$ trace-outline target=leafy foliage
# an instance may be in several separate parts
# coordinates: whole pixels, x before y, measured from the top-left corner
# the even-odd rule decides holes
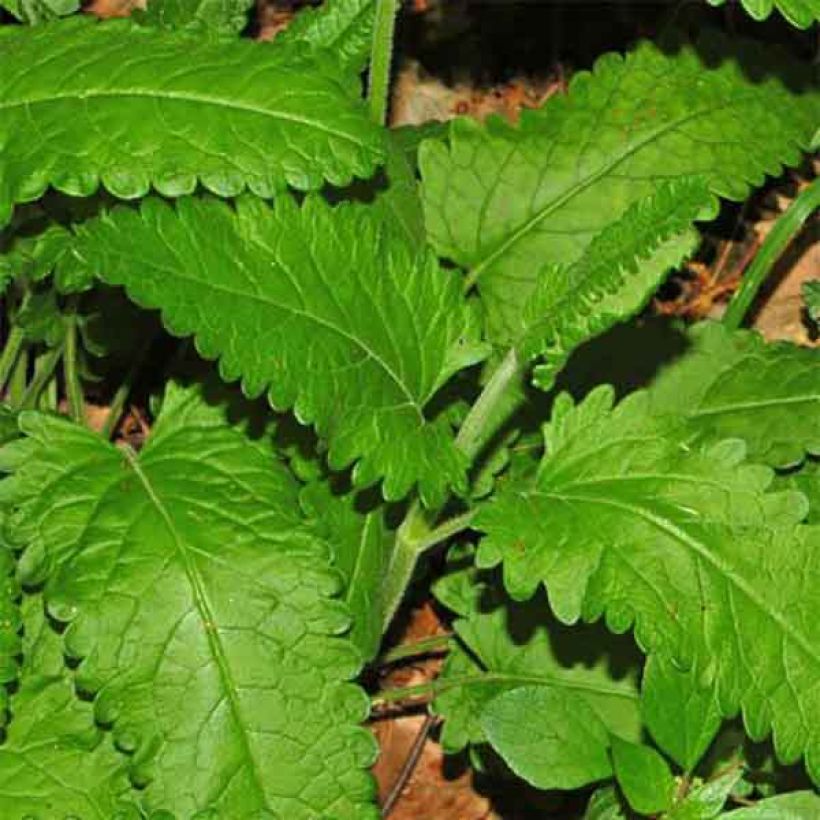
[[[417,480],[423,497],[434,504],[449,485],[463,486],[465,466],[445,420],[428,422],[423,411],[428,402],[455,371],[480,359],[484,351],[454,275],[441,270],[432,254],[404,242],[367,208],[348,204],[334,209],[311,197],[300,207],[287,197],[279,197],[272,209],[256,200],[242,199],[235,212],[219,202],[185,198],[176,210],[156,200],[147,200],[139,212],[120,209],[80,228],[72,253],[85,270],[112,284],[125,285],[131,297],[144,306],[161,308],[166,326],[177,335],[195,334],[199,351],[208,358],[219,356],[222,376],[229,380],[241,377],[245,393],[258,396],[267,386],[274,407],[293,408],[302,423],[313,423],[330,444],[329,463],[336,470],[361,457],[353,477],[364,486],[383,476],[385,497],[402,498]]]
[[[35,200],[49,185],[74,196],[89,196],[101,183],[117,197],[134,198],[145,195],[151,187],[168,197],[192,192],[197,183],[222,196],[234,196],[245,188],[265,197],[287,184],[300,189],[318,188],[325,181],[345,185],[354,175],[369,176],[383,157],[382,135],[367,119],[358,97],[358,79],[341,71],[329,55],[308,58],[288,49],[272,49],[246,42],[217,43],[187,35],[153,31],[122,21],[103,24],[74,19],[33,29],[0,28],[0,58],[4,67],[0,88],[0,108],[4,111],[0,133],[0,225],[8,221],[13,203]]]
[[[820,21],[820,3],[816,0],[741,0],[742,5],[746,12],[754,19],[759,21],[767,19],[776,7],[786,20],[794,26],[805,29],[809,27],[814,23]],[[711,5],[719,6],[724,4],[726,0],[707,0]]]
[[[650,747],[631,743],[614,735],[611,748],[614,769],[619,784],[632,808],[643,814],[656,814],[670,808],[673,799],[674,781],[671,771],[661,755]]]
[[[356,726],[367,713],[367,700],[358,688],[344,682],[357,671],[361,658],[348,641],[337,636],[350,622],[346,606],[331,599],[340,584],[328,565],[327,548],[300,520],[295,482],[273,461],[265,438],[255,442],[225,422],[223,408],[207,406],[196,392],[170,388],[150,440],[138,457],[110,446],[93,433],[58,418],[23,413],[20,424],[28,438],[3,450],[4,465],[17,471],[1,485],[10,512],[8,537],[34,552],[23,565],[23,581],[33,582],[46,573],[45,599],[51,616],[70,624],[65,634],[65,652],[78,659],[77,686],[95,694],[95,716],[113,725],[117,745],[131,753],[130,776],[135,783],[147,785],[141,798],[148,811],[168,810],[181,818],[205,810],[235,817],[259,815],[369,817],[370,781],[361,768],[373,760],[372,738]]]
[[[0,7],[6,10],[19,20],[25,23],[32,24],[42,23],[73,14],[80,8],[79,0],[1,0]]]
[[[136,9],[133,16],[136,21],[142,24],[162,28],[211,32],[222,35],[238,34],[248,25],[248,11],[253,4],[251,0],[162,0],[158,2],[148,2],[146,9]]]
[[[477,553],[480,567],[504,562],[504,582],[514,597],[524,599],[543,581],[555,614],[566,624],[606,616],[608,628],[620,633],[633,625],[640,647],[693,663],[701,670],[701,684],[713,684],[722,714],[731,715],[741,706],[750,736],[761,739],[771,727],[779,758],[788,762],[805,752],[812,777],[820,780],[820,737],[813,716],[820,707],[820,635],[811,613],[816,605],[819,530],[797,525],[806,513],[805,497],[793,492],[766,493],[772,475],[765,468],[743,465],[744,448],[739,441],[727,441],[708,448],[692,448],[664,431],[652,416],[646,394],[635,393],[612,410],[612,389],[601,387],[576,407],[566,394],[557,400],[545,436],[547,455],[530,486],[503,491],[480,512],[475,525],[486,534]]]
[[[448,144],[431,140],[420,148],[426,223],[435,250],[468,269],[467,282],[476,284],[486,309],[489,334],[497,344],[513,343],[527,327],[523,317],[543,272],[575,263],[598,234],[621,217],[631,204],[654,193],[660,182],[699,174],[713,193],[738,200],[765,174],[797,161],[799,146],[808,144],[820,118],[820,96],[814,90],[797,95],[774,73],[751,84],[741,65],[754,65],[756,78],[785,65],[784,60],[768,57],[757,43],[733,46],[703,41],[697,53],[687,46],[670,55],[645,42],[625,58],[609,54],[598,61],[592,73],[575,74],[567,97],[554,96],[541,109],[523,112],[518,128],[496,121],[483,125],[463,119],[452,122]],[[709,70],[703,63],[720,59],[724,62]]]

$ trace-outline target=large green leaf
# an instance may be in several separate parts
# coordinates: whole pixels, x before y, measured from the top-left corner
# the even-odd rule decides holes
[[[476,283],[487,310],[489,328],[495,342],[507,344],[517,339],[523,328],[524,308],[530,301],[540,274],[551,265],[572,265],[601,231],[618,220],[633,203],[653,193],[661,182],[701,174],[714,194],[735,199],[745,198],[750,184],[759,184],[766,173],[777,174],[782,164],[795,164],[820,121],[820,93],[793,91],[802,81],[787,77],[791,69],[782,55],[769,55],[758,43],[702,42],[697,52],[688,46],[665,52],[645,42],[625,58],[611,53],[599,59],[592,72],[575,74],[567,96],[554,96],[539,110],[524,112],[517,128],[492,119],[483,125],[463,118],[452,123],[448,143],[428,140],[421,148],[423,195],[429,236],[437,250],[468,270],[468,282]],[[756,79],[751,79],[744,66],[751,66]]]
[[[356,70],[362,70],[365,66],[370,53],[375,12],[376,0],[324,0],[318,8],[307,7],[300,12],[283,33],[277,36],[277,45],[294,44],[303,49],[332,51],[344,66]]]
[[[24,634],[22,647],[23,661],[20,684],[10,701],[11,720],[0,748],[0,815],[6,820],[25,820],[29,818],[80,818],[84,820],[110,820],[115,816],[124,820],[137,820],[139,814],[134,806],[126,803],[130,789],[126,772],[127,760],[114,750],[112,742],[94,723],[92,706],[76,697],[72,676],[64,665],[61,637],[46,621],[41,596],[27,597],[23,607]]]
[[[264,197],[287,184],[300,189],[318,188],[326,181],[344,185],[355,176],[369,176],[384,156],[381,131],[367,119],[357,76],[343,72],[330,55],[300,55],[298,51],[248,42],[218,43],[186,34],[161,32],[122,21],[100,24],[83,18],[33,28],[7,27],[0,28],[0,112],[0,225],[8,221],[14,203],[35,200],[49,185],[74,196],[89,196],[101,183],[117,197],[140,198],[152,188],[169,197],[191,192],[198,183],[221,196],[232,196],[247,188]]]
[[[514,689],[536,686],[557,693],[555,701],[568,706],[575,702],[606,730],[637,740],[641,731],[637,677],[640,656],[629,642],[615,637],[598,627],[567,628],[551,617],[541,597],[523,604],[512,601],[491,579],[469,567],[453,571],[436,582],[435,596],[459,615],[452,625],[460,643],[452,648],[438,682],[442,690],[434,702],[435,711],[444,718],[441,741],[446,751],[457,752],[466,745],[487,742],[482,722],[487,705],[497,696]],[[555,718],[554,731],[562,735],[573,732],[575,724],[562,725],[557,715],[544,714],[547,724]],[[450,560],[455,567],[469,556],[454,550]]]
[[[300,207],[283,195],[272,207],[249,197],[237,203],[236,211],[215,200],[183,199],[175,209],[157,200],[146,200],[139,212],[122,208],[79,228],[73,254],[83,270],[123,286],[140,305],[161,309],[167,328],[178,335],[194,333],[199,350],[206,358],[220,357],[221,374],[228,380],[240,377],[247,394],[257,395],[267,388],[275,408],[293,408],[301,423],[313,423],[330,444],[329,464],[338,470],[361,456],[353,477],[364,486],[383,476],[385,497],[402,498],[417,480],[423,497],[432,503],[442,499],[448,485],[463,486],[465,465],[446,420],[427,421],[424,407],[455,371],[478,360],[484,353],[455,275],[440,268],[432,252],[407,242],[367,206],[346,204],[332,209],[319,198],[310,198]]]
[[[350,625],[347,606],[332,598],[341,582],[330,566],[327,547],[301,519],[297,484],[275,460],[267,438],[254,439],[226,422],[223,407],[204,403],[196,389],[170,389],[149,440],[139,455],[108,444],[95,434],[59,418],[30,413],[21,415],[21,427],[29,437],[0,451],[4,466],[17,471],[0,485],[8,516],[7,535],[13,543],[34,544],[42,559],[22,568],[24,583],[39,580],[46,561],[45,599],[51,616],[66,623],[65,652],[79,661],[76,680],[81,689],[95,694],[95,716],[113,726],[116,743],[133,754],[130,769],[146,811],[168,810],[181,818],[209,812],[221,817],[356,818],[376,816],[367,767],[375,756],[372,736],[356,725],[367,716],[368,700],[359,688],[346,682],[360,669],[361,655],[341,633]]]
[[[799,463],[807,452],[820,454],[820,355],[817,351],[785,343],[767,344],[756,332],[730,331],[720,324],[710,322],[697,325],[690,333],[691,346],[680,359],[665,368],[653,384],[649,392],[652,414],[668,416],[675,423],[682,420],[688,437],[697,441],[713,442],[725,438],[740,438],[745,441],[751,459],[782,467]]]
[[[743,465],[743,444],[735,439],[706,448],[691,447],[653,417],[646,393],[636,393],[612,410],[613,391],[606,387],[595,390],[576,407],[565,393],[555,402],[552,421],[545,429],[546,453],[536,478],[527,486],[508,488],[479,512],[474,525],[487,534],[479,548],[478,565],[492,566],[503,560],[505,585],[516,598],[527,598],[543,581],[555,614],[566,623],[605,616],[608,626],[619,633],[634,625],[637,641],[644,649],[696,665],[701,671],[700,683],[714,687],[722,714],[730,716],[742,707],[747,730],[757,740],[773,729],[776,754],[786,763],[804,754],[811,776],[820,781],[820,623],[814,614],[820,602],[820,529],[797,524],[806,514],[806,498],[796,492],[765,492],[772,478],[769,468]]]
[[[758,21],[767,19],[776,7],[786,20],[793,25],[802,29],[808,28],[815,22],[820,21],[820,2],[816,0],[741,0],[741,4],[747,13],[754,19]],[[711,5],[718,6],[723,5],[727,0],[707,0]]]

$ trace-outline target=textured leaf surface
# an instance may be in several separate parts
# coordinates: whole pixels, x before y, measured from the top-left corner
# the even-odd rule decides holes
[[[763,800],[753,807],[738,809],[723,815],[731,820],[813,820],[820,815],[820,796],[813,792],[803,791],[780,795]]]
[[[659,656],[653,656],[646,662],[641,689],[641,711],[646,726],[658,746],[687,772],[692,771],[708,748],[719,730],[722,721],[719,709],[712,691],[701,687],[697,677],[697,670],[680,671],[669,660]]]
[[[673,775],[663,757],[652,747],[631,743],[613,735],[611,747],[613,766],[618,783],[632,808],[644,815],[653,815],[666,810],[671,806],[674,788]]]
[[[772,474],[767,468],[743,465],[743,444],[733,440],[705,449],[691,447],[667,433],[652,416],[645,392],[634,394],[612,411],[612,390],[601,387],[576,407],[565,394],[555,402],[552,421],[545,429],[547,455],[532,485],[503,492],[479,513],[474,526],[487,533],[478,551],[478,565],[491,566],[503,560],[505,584],[515,597],[526,598],[544,581],[553,610],[564,623],[605,616],[608,626],[619,633],[634,625],[637,641],[644,649],[691,662],[702,671],[701,684],[714,686],[722,715],[733,715],[741,706],[749,734],[757,740],[773,728],[775,749],[785,763],[805,752],[811,776],[820,779],[820,624],[814,614],[820,602],[820,529],[796,524],[806,515],[806,500],[799,492],[766,493]]]
[[[528,782],[542,789],[574,789],[609,776],[612,770],[607,754],[609,737],[603,724],[588,704],[560,690],[541,687],[524,687],[511,690],[493,699],[483,711],[482,724],[490,742],[513,771]]]
[[[281,34],[277,36],[277,46],[284,44],[295,44],[302,49],[331,50],[346,68],[361,71],[366,65],[370,52],[375,11],[375,0],[325,0],[318,8],[305,7]]]
[[[1,0],[0,7],[5,9],[22,22],[32,25],[49,21],[75,13],[80,7],[80,0]]]
[[[39,595],[27,598],[24,605],[24,640],[21,648],[24,657],[19,688],[10,700],[11,720],[0,748],[0,815],[7,820],[25,820],[29,818],[80,818],[84,820],[110,820],[119,808],[123,820],[135,820],[139,815],[133,806],[129,809],[118,800],[120,796],[127,798],[129,789],[125,758],[115,751],[111,740],[94,723],[92,706],[76,697],[72,678],[64,664],[61,638],[48,624],[44,616],[42,599]]]
[[[302,506],[313,519],[323,537],[333,548],[333,564],[345,578],[344,598],[352,614],[353,624],[349,638],[360,649],[365,660],[373,658],[379,649],[386,612],[382,586],[391,555],[394,541],[384,522],[384,510],[380,507],[368,509],[360,495],[349,493],[345,495],[333,495],[327,484],[318,482],[305,488],[301,495]]]
[[[482,715],[488,703],[502,693],[525,686],[538,686],[558,693],[562,705],[581,700],[586,714],[589,708],[597,720],[610,731],[638,740],[641,729],[636,671],[641,657],[629,642],[615,637],[598,627],[566,627],[550,616],[544,601],[540,597],[524,604],[514,602],[489,578],[470,569],[451,572],[435,584],[436,597],[460,616],[452,625],[460,641],[450,652],[439,680],[443,689],[434,702],[435,711],[444,718],[441,741],[446,751],[455,752],[467,745],[485,742]],[[451,553],[453,565],[464,559],[457,550]],[[570,732],[570,727],[556,724],[555,732]],[[543,719],[548,722],[554,717],[547,713]]]
[[[782,163],[795,164],[820,120],[820,94],[795,94],[773,73],[766,73],[772,61],[758,44],[702,43],[701,50],[706,59],[718,58],[719,66],[710,70],[688,46],[668,55],[646,42],[625,58],[612,54],[600,58],[592,73],[581,72],[574,77],[567,97],[554,96],[541,110],[524,112],[517,128],[493,120],[485,125],[463,119],[452,122],[449,143],[425,142],[420,152],[427,231],[436,249],[468,270],[469,281],[476,282],[488,312],[488,325],[496,342],[511,342],[520,335],[524,308],[531,299],[540,272],[550,265],[570,265],[577,261],[594,237],[622,216],[631,204],[653,193],[661,181],[702,174],[713,193],[735,199],[745,198],[749,184],[760,184],[765,173],[777,174]],[[739,65],[749,63],[764,80],[754,83]]]
[[[610,328],[619,321],[633,316],[644,306],[669,270],[679,264],[695,247],[699,239],[691,224],[708,206],[711,198],[702,180],[694,178],[661,185],[656,194],[636,202],[616,221],[595,238],[575,265],[540,272],[533,297],[525,312],[525,333],[518,350],[525,359],[543,355],[546,362],[535,369],[535,381],[543,389],[549,389],[557,372],[575,347]]]
[[[816,0],[741,0],[742,6],[751,17],[758,21],[767,19],[775,8],[779,11],[788,22],[797,27],[803,29],[810,27],[813,22],[820,21],[820,2]],[[718,6],[723,5],[726,0],[707,0],[711,5]]]
[[[618,793],[614,787],[606,786],[596,790],[590,798],[583,820],[625,820],[626,816],[622,806]]]
[[[31,29],[4,26],[0,32],[0,112],[0,225],[9,220],[13,203],[36,200],[49,185],[74,196],[90,196],[100,183],[117,197],[138,198],[152,188],[169,197],[191,192],[198,183],[221,196],[232,196],[247,188],[264,197],[287,184],[300,189],[319,188],[325,181],[344,185],[355,176],[369,176],[383,157],[382,134],[366,117],[357,76],[345,74],[329,55],[309,59],[295,51],[252,42],[216,43],[189,35],[154,31],[125,21],[100,24],[81,18]]]
[[[150,439],[138,457],[109,445],[93,433],[59,418],[24,413],[20,423],[29,438],[2,451],[4,466],[18,471],[0,485],[11,514],[8,533],[14,543],[32,543],[52,568],[44,592],[51,615],[70,624],[65,634],[65,652],[80,659],[77,685],[96,694],[95,715],[101,722],[112,723],[118,745],[134,752],[130,773],[135,783],[149,782],[142,796],[147,811],[166,809],[183,819],[205,810],[227,817],[369,817],[372,785],[366,771],[374,752],[371,736],[355,725],[365,718],[369,706],[363,691],[345,681],[357,673],[361,657],[349,641],[338,636],[350,623],[346,606],[330,597],[339,590],[339,577],[331,570],[326,545],[310,532],[300,516],[297,485],[275,461],[265,438],[254,441],[225,422],[223,408],[204,404],[197,392],[170,389]],[[42,559],[23,567],[24,578],[36,580]]]
[[[131,17],[141,24],[170,29],[186,29],[218,34],[238,34],[247,26],[249,19],[249,11],[253,4],[253,0],[149,0],[145,9],[135,9]]]
[[[663,371],[650,389],[651,413],[668,416],[673,420],[682,419],[688,436],[697,441],[713,442],[725,438],[741,438],[746,443],[750,459],[781,467],[800,463],[806,452],[820,454],[820,352],[786,343],[767,344],[757,333],[746,331],[730,331],[718,323],[702,323],[690,331],[691,348]]]
[[[300,208],[288,197],[279,197],[273,208],[251,197],[239,202],[236,212],[221,202],[184,199],[176,209],[153,199],[145,202],[139,212],[121,209],[80,228],[73,254],[82,268],[112,284],[124,285],[133,299],[142,306],[161,309],[167,328],[178,335],[194,334],[200,352],[207,358],[220,357],[221,374],[229,380],[241,377],[246,393],[258,396],[266,387],[275,408],[293,408],[301,423],[313,423],[330,444],[329,464],[338,470],[360,457],[354,476],[360,484],[371,484],[383,475],[386,498],[402,498],[417,481],[426,501],[441,500],[448,485],[463,486],[465,466],[446,420],[427,421],[424,406],[455,371],[480,359],[484,353],[454,273],[443,271],[430,251],[406,243],[366,206],[349,205],[332,208],[312,197]]]

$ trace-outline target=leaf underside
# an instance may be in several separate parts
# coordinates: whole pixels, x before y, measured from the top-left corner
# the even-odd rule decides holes
[[[620,633],[633,626],[640,647],[697,667],[701,684],[713,686],[722,715],[732,716],[741,708],[750,737],[760,739],[773,729],[775,749],[781,761],[793,762],[803,753],[811,776],[820,782],[820,624],[814,615],[820,602],[820,529],[798,524],[806,514],[806,498],[795,492],[765,492],[772,478],[769,468],[743,465],[744,447],[737,439],[706,448],[688,446],[653,417],[645,392],[634,394],[612,410],[612,390],[602,387],[576,407],[565,394],[555,404],[552,421],[545,429],[547,455],[530,487],[508,489],[481,510],[475,525],[486,533],[478,552],[479,567],[504,563],[504,582],[515,598],[527,598],[543,581],[555,614],[566,624],[605,616],[608,628]]]
[[[144,202],[139,212],[119,209],[79,228],[72,254],[81,269],[111,284],[122,285],[139,305],[161,309],[166,327],[176,335],[194,334],[199,351],[207,358],[220,358],[220,374],[227,380],[241,378],[245,392],[253,397],[266,390],[276,409],[293,409],[301,423],[312,423],[329,442],[329,464],[339,470],[359,458],[353,477],[363,487],[384,476],[383,492],[387,498],[402,498],[417,481],[425,502],[442,501],[448,486],[463,487],[465,466],[445,419],[427,421],[424,406],[455,371],[480,359],[484,352],[455,275],[440,268],[433,254],[403,240],[365,206],[347,204],[332,209],[319,198],[310,198],[300,207],[284,195],[271,207],[250,197],[240,200],[235,211],[217,200],[182,199],[176,209],[154,199]]]
[[[547,266],[573,265],[596,236],[619,219],[631,204],[652,194],[661,182],[683,177],[702,176],[713,194],[739,200],[767,174],[778,174],[783,164],[796,164],[820,120],[820,93],[792,91],[806,87],[809,78],[780,54],[769,55],[759,44],[702,41],[696,51],[686,45],[666,53],[646,42],[624,58],[611,53],[599,59],[592,72],[582,72],[574,76],[567,96],[553,96],[541,109],[524,112],[517,128],[494,119],[483,125],[463,118],[451,123],[448,143],[432,140],[422,144],[420,155],[426,222],[431,242],[439,253],[468,270],[469,281],[476,283],[487,313],[487,324],[494,343],[512,344],[525,329],[523,318],[540,274]],[[717,60],[721,65],[711,70],[705,63]]]
[[[23,414],[20,425],[29,437],[0,451],[3,466],[16,472],[0,485],[8,514],[7,534],[12,543],[29,546],[20,565],[24,583],[46,576],[45,599],[51,617],[70,623],[63,638],[67,655],[78,659],[77,688],[95,694],[94,715],[102,724],[112,724],[117,746],[131,753],[130,773],[145,812],[167,810],[180,820],[208,810],[222,817],[357,818],[374,816],[371,779],[365,770],[375,756],[372,737],[357,725],[367,716],[368,700],[359,688],[346,682],[358,672],[362,657],[347,639],[337,636],[349,626],[349,610],[334,597],[341,581],[330,567],[327,547],[300,518],[297,483],[275,461],[267,439],[254,440],[225,422],[223,407],[206,405],[195,388],[182,391],[171,386],[149,441],[137,457],[62,419],[33,413]]]
[[[115,196],[130,199],[144,196],[151,188],[168,197],[192,192],[198,183],[220,196],[234,196],[246,188],[265,198],[287,185],[306,190],[320,187],[325,181],[344,186],[355,176],[368,177],[384,157],[381,132],[366,116],[357,76],[343,72],[330,55],[304,56],[297,49],[275,48],[247,41],[213,42],[207,38],[140,27],[126,20],[98,23],[79,18],[34,28],[4,27],[0,31],[0,112],[0,225],[8,222],[14,204],[36,200],[49,185],[73,196],[90,196],[101,184]]]

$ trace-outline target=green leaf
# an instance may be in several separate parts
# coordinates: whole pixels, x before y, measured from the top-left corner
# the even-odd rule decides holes
[[[120,797],[127,798],[130,790],[126,770],[126,758],[116,752],[111,741],[94,723],[92,706],[76,697],[72,676],[63,664],[62,639],[49,625],[44,615],[42,598],[38,595],[26,598],[23,607],[24,637],[22,647],[23,661],[20,686],[10,700],[11,720],[0,748],[0,815],[8,820],[22,820],[35,817],[62,818],[76,817],[85,820],[110,820],[114,817],[135,820],[140,816],[134,807],[119,801]]]
[[[447,752],[457,752],[468,743],[477,744],[486,740],[482,725],[482,716],[487,704],[501,693],[524,686],[536,686],[559,692],[563,702],[582,701],[608,730],[638,740],[641,730],[636,669],[641,658],[629,642],[616,638],[599,627],[568,628],[554,620],[541,597],[523,604],[514,602],[484,574],[478,574],[469,566],[445,575],[434,587],[437,598],[460,615],[452,624],[460,643],[451,650],[438,681],[442,690],[434,702],[435,711],[445,719],[440,742]],[[448,561],[454,567],[465,561],[470,554],[454,548]],[[552,719],[548,713],[544,718],[545,723]]]
[[[379,649],[386,612],[385,603],[382,598],[382,583],[389,563],[394,541],[385,524],[383,507],[365,509],[362,494],[333,495],[327,483],[317,483],[305,487],[300,496],[302,505],[306,512],[315,522],[317,529],[333,549],[333,564],[345,577],[344,599],[353,615],[353,625],[348,637],[360,649],[365,660],[373,659]]]
[[[487,310],[488,327],[495,342],[511,343],[521,335],[525,307],[530,303],[542,270],[576,263],[597,234],[620,219],[632,204],[654,193],[661,182],[702,175],[713,194],[739,200],[768,173],[777,174],[781,165],[799,162],[799,146],[808,144],[820,118],[820,93],[798,93],[791,88],[807,86],[808,72],[789,63],[780,53],[769,53],[756,42],[702,41],[696,50],[687,46],[665,51],[645,42],[625,58],[609,53],[598,60],[593,71],[574,75],[568,96],[555,95],[541,109],[524,112],[517,128],[492,119],[484,125],[462,118],[451,123],[449,144],[428,140],[420,150],[427,232],[437,251],[467,269],[469,283],[476,283]],[[754,82],[744,70],[745,65],[754,66]],[[788,76],[802,71],[803,79]]]
[[[144,25],[167,29],[178,29],[222,35],[238,35],[249,23],[249,11],[253,4],[253,0],[149,0],[145,9],[136,8],[131,16],[137,22]]]
[[[752,807],[743,808],[721,815],[731,820],[815,820],[820,814],[820,796],[813,792],[803,791],[775,796],[761,801]]]
[[[644,672],[641,691],[641,711],[646,726],[657,745],[687,772],[691,772],[709,747],[721,725],[721,715],[713,692],[700,686],[696,670],[680,671],[669,660],[659,656],[653,656],[648,659]]]
[[[144,196],[152,187],[167,197],[193,192],[198,182],[220,196],[234,196],[246,188],[266,198],[285,185],[312,190],[327,181],[342,186],[356,176],[369,176],[384,157],[382,132],[367,119],[357,78],[342,71],[329,55],[310,57],[248,41],[218,43],[185,34],[161,32],[121,21],[102,24],[79,18],[34,29],[3,27],[0,31],[0,59],[4,68],[0,85],[0,146],[0,225],[8,221],[14,203],[36,200],[49,185],[74,196],[90,196],[100,183],[115,196],[129,199]]]
[[[317,8],[307,7],[300,11],[284,32],[276,37],[277,45],[295,45],[301,49],[314,50],[328,50],[335,54],[345,68],[357,71],[364,69],[370,55],[376,0],[326,0]]]
[[[347,204],[332,209],[318,198],[308,198],[301,208],[284,195],[271,208],[258,200],[243,198],[234,210],[219,201],[185,198],[175,209],[157,200],[146,200],[139,212],[122,208],[79,228],[73,253],[82,268],[112,284],[123,285],[138,305],[162,309],[165,326],[178,336],[194,333],[199,352],[207,358],[220,357],[220,373],[227,381],[241,377],[245,394],[256,397],[266,389],[276,409],[292,409],[303,424],[311,423],[329,443],[329,465],[339,470],[359,458],[353,477],[363,487],[385,476],[383,491],[386,499],[402,498],[417,481],[426,504],[443,500],[447,486],[464,487],[465,458],[456,448],[446,419],[426,420],[424,407],[454,372],[480,359],[485,353],[454,273],[442,270],[431,251],[406,242],[366,206]]]
[[[51,21],[55,19],[73,14],[79,10],[80,6],[79,0],[0,0],[0,8],[4,9],[22,22],[33,25]]]
[[[227,423],[222,405],[206,405],[196,389],[170,388],[150,438],[138,456],[60,418],[32,413],[21,414],[21,427],[29,438],[0,450],[4,466],[17,471],[0,486],[9,515],[8,534],[13,542],[39,548],[49,569],[44,595],[52,617],[69,623],[64,637],[67,656],[79,659],[77,685],[95,696],[95,718],[112,726],[117,746],[132,753],[130,772],[146,812],[165,810],[181,818],[210,813],[219,817],[358,818],[379,816],[370,802],[373,784],[364,769],[372,763],[375,745],[369,733],[356,726],[368,713],[368,700],[359,688],[346,682],[359,671],[361,656],[342,634],[350,623],[346,605],[333,599],[341,581],[330,565],[326,547],[300,517],[297,484],[275,460],[267,438],[254,439]],[[23,565],[24,581],[33,579]]]
[[[809,317],[816,323],[820,322],[820,279],[803,282],[802,288],[802,292]]]
[[[797,28],[805,29],[810,27],[815,22],[820,21],[820,2],[816,0],[741,0],[741,4],[745,10],[754,20],[759,21],[767,19],[776,7],[787,21]],[[727,0],[707,0],[712,6],[719,6],[724,4]]]
[[[642,309],[669,270],[677,265],[696,247],[698,236],[691,223],[708,207],[711,197],[702,179],[693,178],[660,185],[656,194],[633,203],[620,218],[605,229],[593,240],[575,264],[540,272],[531,302],[525,309],[525,333],[518,350],[525,360],[541,355],[547,361],[535,370],[535,383],[544,390],[551,388],[555,375],[575,347]]]
[[[642,814],[654,814],[669,809],[672,803],[675,786],[674,778],[666,762],[660,754],[651,747],[632,743],[613,734],[611,741],[611,751],[614,770],[618,783],[631,807]]]
[[[711,820],[720,814],[729,796],[742,780],[744,770],[738,765],[711,780],[696,786],[664,816],[664,820]]]
[[[611,786],[598,788],[591,796],[582,820],[627,820],[617,790]]]
[[[539,789],[575,789],[608,776],[613,772],[607,754],[609,738],[606,728],[587,703],[560,690],[535,686],[513,689],[493,699],[483,711],[482,725],[490,742],[514,773]]]
[[[606,387],[595,390],[577,407],[565,393],[555,401],[551,423],[545,427],[546,455],[531,485],[504,490],[478,513],[473,526],[487,534],[480,544],[476,563],[486,568],[504,560],[504,583],[515,598],[528,598],[543,581],[555,614],[566,624],[605,616],[608,628],[621,633],[634,625],[637,642],[646,652],[657,652],[701,669],[701,685],[714,687],[721,713],[730,717],[741,707],[749,736],[761,740],[772,728],[777,756],[788,764],[804,753],[810,774],[820,782],[820,644],[820,624],[813,614],[820,604],[820,529],[797,524],[806,514],[806,499],[797,492],[766,492],[772,473],[766,467],[743,465],[743,444],[735,439],[706,448],[693,447],[673,435],[653,414],[645,392],[634,393],[612,410],[613,391]]]
[[[755,331],[729,331],[719,323],[705,322],[690,330],[691,348],[679,359],[665,368],[649,390],[650,412],[658,416],[668,416],[673,424],[683,422],[685,436],[693,442],[715,442],[725,438],[741,438],[746,444],[750,459],[783,468],[803,461],[805,453],[820,453],[820,363],[817,351],[782,342],[767,345]]]
[[[777,484],[779,488],[797,490],[803,493],[809,501],[809,510],[806,519],[806,523],[813,524],[820,524],[820,462],[816,459],[807,459],[798,471],[778,477]]]

